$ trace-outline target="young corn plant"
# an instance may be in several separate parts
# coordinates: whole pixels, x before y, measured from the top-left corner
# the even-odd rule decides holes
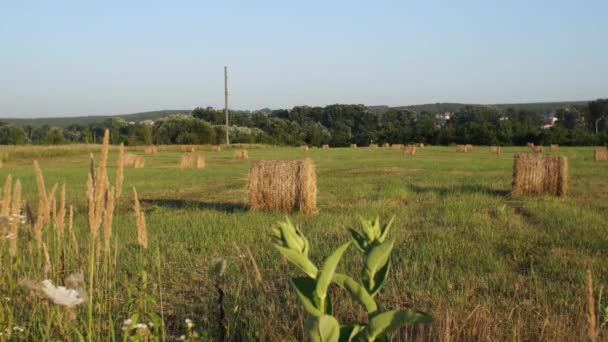
[[[310,244],[303,234],[288,218],[272,231],[276,249],[290,262],[303,272],[304,276],[291,278],[290,282],[298,299],[308,314],[304,326],[312,342],[359,341],[385,341],[388,333],[409,324],[432,322],[432,316],[419,311],[401,310],[381,311],[374,298],[387,279],[390,266],[390,257],[395,240],[387,240],[393,218],[385,225],[381,225],[378,216],[373,220],[361,219],[363,233],[349,229],[353,240],[338,247],[326,260],[320,270],[308,257]],[[358,302],[366,310],[368,317],[367,322],[353,322],[341,325],[333,315],[331,299],[327,294],[328,288],[332,282],[348,292],[354,301]],[[365,264],[361,273],[361,281],[357,281],[349,276],[335,271],[342,256],[354,240],[357,249],[365,254]]]

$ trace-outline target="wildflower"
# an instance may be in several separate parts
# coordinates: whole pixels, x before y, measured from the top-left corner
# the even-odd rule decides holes
[[[186,340],[186,336],[185,335],[181,335],[179,338],[180,341],[185,341]]]
[[[24,332],[26,330],[23,327],[15,326],[13,327],[13,331],[20,333],[20,332]]]
[[[65,306],[68,308],[72,308],[85,302],[86,300],[86,295],[82,289],[72,289],[61,286],[56,287],[51,280],[45,280],[41,282],[40,288],[50,300],[59,305]]]
[[[134,328],[140,330],[138,329],[143,329],[147,330],[148,328],[149,327],[145,324],[141,323],[136,323],[138,324],[135,324]]]
[[[188,329],[192,329],[194,326],[194,325],[191,319],[187,318],[185,321],[186,325],[187,325]]]
[[[148,326],[150,327],[154,327],[154,323],[152,322],[148,322]]]

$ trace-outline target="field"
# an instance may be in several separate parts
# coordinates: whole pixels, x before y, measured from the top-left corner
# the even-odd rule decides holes
[[[570,192],[568,197],[510,197],[514,152],[529,150],[523,147],[504,147],[500,156],[489,154],[487,147],[477,147],[468,153],[455,153],[455,147],[423,147],[410,157],[390,148],[334,148],[327,150],[252,146],[248,148],[250,160],[312,158],[316,164],[318,180],[318,215],[288,214],[311,242],[311,257],[318,265],[338,246],[350,239],[346,228],[359,226],[358,216],[369,218],[379,215],[384,222],[395,216],[392,234],[397,238],[390,277],[378,298],[385,308],[412,308],[428,312],[436,318],[433,324],[406,328],[390,336],[394,340],[585,340],[587,335],[587,296],[585,279],[587,268],[593,273],[597,311],[608,306],[600,293],[608,284],[608,162],[593,162],[593,148],[561,147],[558,152],[544,152],[568,156],[570,164]],[[142,147],[127,150],[145,156],[145,168],[125,170],[124,192],[115,211],[112,243],[113,271],[105,280],[111,289],[103,316],[94,316],[96,340],[121,339],[123,321],[129,317],[131,300],[147,290],[155,300],[147,309],[163,315],[168,341],[187,333],[186,319],[191,319],[202,340],[217,340],[219,332],[216,280],[220,282],[224,293],[227,337],[231,340],[304,340],[303,314],[287,279],[297,271],[282,259],[271,243],[270,229],[286,216],[277,212],[252,212],[247,209],[246,190],[249,160],[235,160],[231,148],[218,152],[204,151],[206,169],[178,169],[181,153],[178,147],[163,146],[157,154],[144,155]],[[3,149],[9,154],[0,173],[3,180],[9,174],[22,181],[24,198],[37,208],[38,200],[33,160],[38,159],[49,190],[53,183],[66,184],[67,200],[76,210],[74,227],[83,255],[87,254],[86,187],[90,151],[99,156],[99,147],[74,146],[65,148],[33,147]],[[44,338],[72,340],[87,335],[87,305],[78,306],[70,319],[57,308],[30,297],[27,305],[16,305],[7,320],[10,302],[0,314],[0,327],[22,326],[21,338],[33,341]],[[7,280],[10,266],[14,277],[43,280],[41,265],[31,258],[28,265],[11,265],[3,243],[1,287],[15,290],[3,296],[5,301],[21,301],[29,295]],[[147,223],[148,250],[138,248],[132,188],[137,189]],[[363,310],[349,301],[344,293],[332,287],[337,316],[345,320],[363,316]],[[348,251],[338,269],[354,274],[360,268],[361,258],[353,249]],[[226,274],[220,279],[207,273],[213,258],[224,257],[227,262]],[[111,183],[115,176],[117,154],[114,146],[110,153],[108,169]],[[68,273],[88,267],[68,257]],[[59,260],[54,244],[49,244],[51,260]],[[36,249],[35,244],[22,241],[22,247]],[[143,290],[141,270],[148,270]],[[256,266],[261,274],[261,283],[256,276]],[[599,314],[600,323],[608,318]]]

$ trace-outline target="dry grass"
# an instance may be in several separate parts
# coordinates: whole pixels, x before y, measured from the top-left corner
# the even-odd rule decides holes
[[[533,152],[536,153],[543,153],[544,149],[544,147],[542,146],[533,146],[531,147]]]
[[[240,160],[247,159],[249,158],[247,150],[236,150],[234,153],[234,158]]]
[[[249,182],[248,186],[249,200],[249,205],[252,210],[271,209],[289,212],[289,211],[298,210],[306,214],[317,213],[317,208],[316,203],[317,195],[316,172],[314,162],[309,158],[302,160],[272,160],[252,161],[249,173]]]
[[[146,146],[144,149],[144,153],[147,154],[154,154],[158,153],[158,147],[153,145],[149,145],[151,146]]]
[[[456,148],[456,152],[459,152],[464,153],[468,152],[468,149],[467,145],[457,145]]]
[[[205,168],[205,159],[203,155],[191,153],[186,153],[188,154],[182,154],[179,167],[183,169],[188,168],[202,169]]]
[[[513,195],[530,195],[547,193],[559,196],[566,196],[568,191],[568,161],[566,157],[556,156],[546,156],[523,153],[517,153],[514,159],[513,180]]]
[[[499,146],[491,146],[489,149],[490,154],[494,154],[499,155],[501,154],[501,147]]]
[[[125,153],[124,158],[124,167],[133,168],[144,168],[145,164],[145,161],[144,157],[131,153]]]
[[[416,146],[414,145],[408,145],[404,147],[403,152],[404,155],[413,156],[416,154]]]
[[[559,147],[559,145],[557,144],[551,144],[550,146],[550,150],[553,151],[558,151]]]
[[[604,148],[596,148],[594,151],[594,160],[597,161],[608,161],[608,150]]]

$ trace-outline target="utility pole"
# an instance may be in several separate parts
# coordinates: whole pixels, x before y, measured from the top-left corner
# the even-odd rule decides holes
[[[228,100],[228,77],[227,66],[225,66],[224,69],[225,90],[225,120],[226,140],[226,144],[228,147],[230,143],[229,140],[229,121]]]

